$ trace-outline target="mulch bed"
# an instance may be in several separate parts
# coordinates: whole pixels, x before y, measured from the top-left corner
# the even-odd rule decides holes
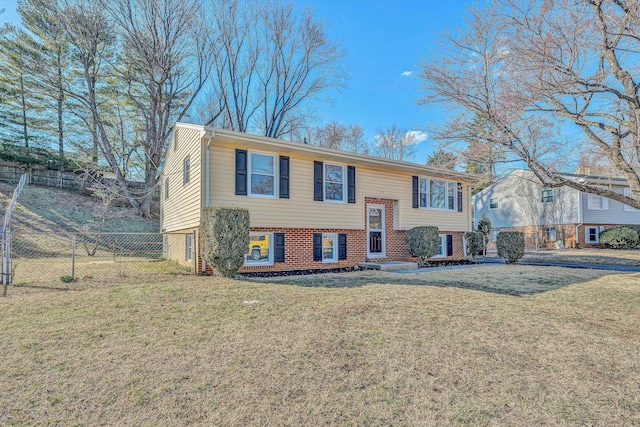
[[[271,277],[292,276],[331,273],[340,273],[356,271],[358,269],[350,266],[345,268],[323,269],[311,269],[287,271],[252,272],[238,273],[238,276],[245,277]],[[418,268],[429,268],[480,264],[479,262],[470,260],[459,260],[455,261],[432,261]]]

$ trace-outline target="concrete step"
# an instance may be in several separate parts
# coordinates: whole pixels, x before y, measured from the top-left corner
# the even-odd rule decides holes
[[[358,267],[362,269],[371,269],[375,270],[386,271],[405,270],[414,269],[418,268],[418,264],[414,262],[394,261],[387,261],[383,262],[363,262],[358,264]]]

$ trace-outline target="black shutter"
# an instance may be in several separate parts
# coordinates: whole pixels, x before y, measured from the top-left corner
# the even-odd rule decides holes
[[[356,171],[354,166],[348,166],[348,203],[356,203]]]
[[[313,236],[313,260],[316,261],[322,261],[322,233],[314,233]]]
[[[341,260],[346,260],[347,258],[347,234],[339,234],[338,237],[338,259]]]
[[[323,201],[323,162],[318,161],[314,161],[314,201]]]
[[[285,156],[279,156],[279,172],[280,176],[279,181],[279,197],[287,199],[289,198],[289,157]]]
[[[274,233],[274,262],[285,262],[285,233]]]
[[[412,176],[412,207],[414,208],[418,208],[419,206],[419,199],[418,176]]]
[[[453,240],[452,235],[446,235],[446,246],[447,244],[446,252],[447,256],[452,256],[453,254]]]
[[[457,183],[457,205],[458,212],[463,212],[463,192],[462,187],[463,189],[462,183]]]
[[[245,150],[236,149],[236,166],[235,189],[235,195],[247,195],[247,151]]]

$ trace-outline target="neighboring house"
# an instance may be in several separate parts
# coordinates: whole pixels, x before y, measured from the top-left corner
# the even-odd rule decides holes
[[[495,237],[500,230],[515,230],[522,231],[526,234],[528,246],[552,245],[561,240],[565,246],[573,246],[577,243],[584,246],[599,246],[599,232],[606,228],[627,224],[640,224],[640,211],[608,198],[582,192],[568,187],[548,188],[541,184],[532,172],[524,170],[516,170],[474,196],[475,224],[479,221],[484,213],[490,220],[492,225],[492,235],[491,240],[495,241]],[[605,177],[571,174],[566,174],[565,177],[584,183],[606,187],[622,194],[632,195],[625,179],[617,177]]]
[[[198,233],[201,209],[206,206],[237,206],[249,209],[251,224],[251,241],[242,271],[325,269],[350,267],[366,260],[410,260],[404,232],[416,226],[429,225],[438,226],[441,236],[440,259],[464,259],[462,235],[471,228],[469,185],[476,175],[328,149],[321,147],[194,125],[178,123],[174,128],[162,170],[161,213],[161,230],[169,233],[196,232],[185,236],[185,242],[165,249],[168,257],[190,265],[185,255],[189,246],[195,244],[195,253],[199,254]],[[199,258],[197,264],[198,271],[203,271],[206,267]]]

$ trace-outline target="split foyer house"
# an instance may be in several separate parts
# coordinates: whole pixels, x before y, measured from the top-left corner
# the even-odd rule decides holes
[[[275,271],[342,268],[354,266],[366,260],[411,260],[405,238],[405,231],[416,226],[431,225],[438,227],[441,235],[439,259],[464,259],[462,235],[471,228],[470,203],[470,185],[475,175],[324,148],[316,146],[189,124],[176,123],[162,170],[161,213],[161,231],[168,233],[185,233],[183,242],[176,243],[176,239],[165,240],[167,257],[189,265],[193,262],[199,272],[207,269],[201,259],[187,260],[190,253],[199,254],[198,237],[201,209],[206,206],[237,206],[249,209],[251,238],[242,271]]]
[[[528,246],[554,244],[562,240],[565,246],[595,246],[599,245],[599,232],[607,228],[630,224],[640,224],[640,211],[616,201],[598,195],[582,192],[568,187],[546,188],[530,170],[516,170],[474,196],[474,208],[476,225],[484,213],[490,220],[492,225],[492,241],[500,230],[516,230],[525,232]],[[572,174],[564,174],[566,178],[596,186],[601,186],[619,193],[632,196],[625,178]]]

